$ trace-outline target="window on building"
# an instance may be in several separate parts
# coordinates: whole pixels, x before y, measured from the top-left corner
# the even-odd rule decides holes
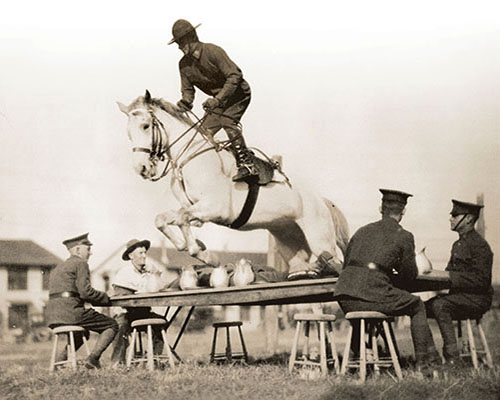
[[[42,278],[42,290],[49,290],[49,277],[51,269],[50,267],[43,267],[41,268]]]
[[[23,329],[27,326],[28,322],[28,304],[13,304],[9,307],[8,314],[8,320],[9,328],[12,329],[19,328],[23,328]]]
[[[27,290],[27,283],[28,279],[27,274],[28,270],[26,267],[10,266],[8,269],[8,290]]]

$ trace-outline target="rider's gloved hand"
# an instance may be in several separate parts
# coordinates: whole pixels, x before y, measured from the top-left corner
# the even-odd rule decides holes
[[[191,110],[193,106],[193,105],[188,103],[181,99],[176,104],[178,109],[182,112],[186,112]]]
[[[203,108],[205,111],[209,111],[220,106],[220,101],[216,98],[212,97],[214,98],[209,98],[202,104]]]

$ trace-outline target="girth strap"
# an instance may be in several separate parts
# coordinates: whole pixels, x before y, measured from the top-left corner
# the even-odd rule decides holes
[[[228,226],[233,229],[237,229],[243,226],[249,219],[255,207],[260,187],[257,183],[251,183],[247,185],[249,186],[249,190],[244,204],[239,216]]]

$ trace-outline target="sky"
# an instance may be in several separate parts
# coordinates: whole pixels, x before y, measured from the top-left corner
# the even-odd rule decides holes
[[[252,89],[252,101],[242,121],[247,142],[270,155],[281,154],[285,171],[291,178],[306,179],[322,195],[334,201],[343,211],[352,231],[379,218],[380,188],[392,188],[412,193],[402,225],[414,234],[417,248],[424,247],[437,268],[444,267],[456,234],[448,229],[452,198],[474,202],[478,193],[484,193],[487,238],[495,254],[500,254],[500,70],[500,7],[493,1],[349,1],[268,2],[200,1],[178,2],[152,1],[97,1],[75,2],[51,1],[18,1],[5,4],[0,15],[0,189],[0,239],[29,238],[63,258],[67,255],[60,241],[88,231],[94,244],[91,268],[131,238],[149,238],[156,244],[163,243],[154,225],[154,216],[162,211],[162,196],[168,188],[164,182],[145,182],[132,171],[130,146],[126,134],[127,117],[120,112],[115,102],[130,103],[147,89],[155,96],[175,103],[180,97],[178,66],[181,53],[175,45],[168,46],[172,25],[179,17],[201,25],[198,29],[200,40],[220,45],[241,68]],[[243,233],[208,225],[195,231],[209,248],[265,252],[269,241],[266,231]],[[198,91],[194,109],[200,115],[204,95]]]

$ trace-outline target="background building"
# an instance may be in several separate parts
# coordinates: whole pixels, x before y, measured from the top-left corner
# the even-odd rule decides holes
[[[31,328],[45,325],[44,310],[48,300],[49,278],[49,271],[62,260],[41,246],[30,240],[0,240],[0,339],[5,340],[25,335]]]

